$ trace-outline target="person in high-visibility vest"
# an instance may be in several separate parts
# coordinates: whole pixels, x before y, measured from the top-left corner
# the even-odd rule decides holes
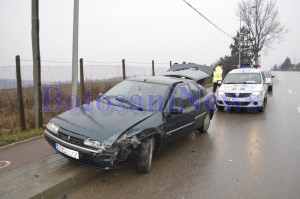
[[[220,86],[218,82],[221,81],[222,81],[223,68],[223,64],[218,64],[220,65],[216,67],[213,73],[213,91],[215,94],[215,90],[216,92],[218,86]]]

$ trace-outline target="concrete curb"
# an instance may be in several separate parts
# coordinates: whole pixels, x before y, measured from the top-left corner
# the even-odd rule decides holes
[[[85,182],[91,178],[96,176],[102,172],[101,170],[88,167],[72,162],[60,155],[55,154],[23,167],[4,174],[0,176],[0,198],[13,199],[24,199],[28,198],[41,199],[51,199],[65,194],[69,190]]]

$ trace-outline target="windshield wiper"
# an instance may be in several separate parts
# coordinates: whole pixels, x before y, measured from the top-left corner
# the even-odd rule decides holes
[[[258,84],[256,82],[250,81],[246,81],[246,82],[241,83],[243,84]]]
[[[224,84],[237,84],[239,83],[233,82],[224,82]]]
[[[143,108],[139,106],[136,104],[135,104],[129,100],[128,100],[124,98],[122,98],[118,96],[117,95],[115,99],[119,101],[127,104],[128,105],[132,106],[136,109],[142,111],[143,111]]]

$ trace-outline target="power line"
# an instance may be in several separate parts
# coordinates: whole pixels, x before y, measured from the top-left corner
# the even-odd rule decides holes
[[[73,62],[70,62],[58,61],[46,60],[40,60],[41,62],[54,63],[64,63],[69,64]],[[21,61],[29,62],[33,62],[33,60],[31,60],[21,59]]]
[[[233,39],[233,37],[228,34],[212,22],[206,17],[195,8],[185,0],[182,0],[188,5],[200,15],[211,24],[223,33],[229,37]]]
[[[106,62],[92,61],[86,61],[84,60],[85,63],[92,63],[105,64],[120,64],[121,62],[122,61],[116,62]]]

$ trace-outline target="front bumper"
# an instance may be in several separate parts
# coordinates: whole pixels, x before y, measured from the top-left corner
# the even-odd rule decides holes
[[[234,97],[220,96],[216,96],[217,100],[216,104],[219,106],[228,107],[236,107],[251,108],[262,107],[264,104],[264,98],[262,97],[257,97],[253,96],[247,97]]]
[[[82,164],[103,169],[113,169],[115,165],[114,164],[115,162],[113,161],[114,157],[114,155],[109,153],[105,151],[104,153],[95,149],[91,149],[86,147],[78,146],[74,144],[68,142],[57,137],[48,131],[46,129],[44,133],[45,138],[50,145],[59,153],[64,156],[72,160]],[[67,148],[78,152],[79,154],[79,159],[76,159],[66,155],[56,150],[56,143],[57,143],[62,146]]]

